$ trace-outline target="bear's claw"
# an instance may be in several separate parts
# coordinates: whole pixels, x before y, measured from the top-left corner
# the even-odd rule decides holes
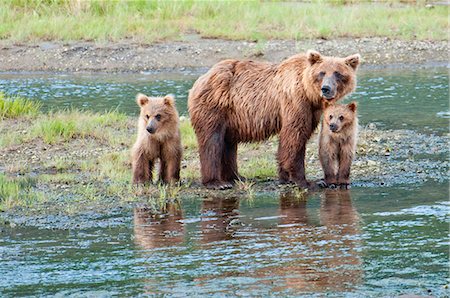
[[[327,188],[328,186],[329,185],[325,182],[326,181],[322,179],[316,182],[317,186],[319,186],[321,188]]]
[[[230,183],[226,182],[212,182],[205,184],[205,185],[207,189],[218,190],[223,190],[230,189],[234,186]]]
[[[328,187],[330,189],[336,189],[339,187],[337,185],[332,183],[333,184],[329,184]]]
[[[340,189],[350,189],[351,187],[349,183],[342,183],[339,185]]]

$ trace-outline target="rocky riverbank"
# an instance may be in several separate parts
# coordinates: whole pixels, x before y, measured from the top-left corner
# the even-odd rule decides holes
[[[363,59],[363,65],[396,66],[418,64],[446,64],[448,60],[448,41],[408,41],[385,38],[370,38],[325,40],[321,39],[311,40],[272,40],[264,42],[239,41],[212,39],[204,39],[197,35],[184,36],[183,41],[175,41],[150,44],[122,43],[68,42],[44,42],[33,44],[13,44],[5,41],[0,43],[0,71],[23,71],[28,72],[39,71],[62,72],[138,72],[155,70],[208,67],[221,60],[231,58],[261,60],[273,62],[278,62],[291,55],[311,49],[317,50],[327,55],[345,56],[355,53],[360,53]]]

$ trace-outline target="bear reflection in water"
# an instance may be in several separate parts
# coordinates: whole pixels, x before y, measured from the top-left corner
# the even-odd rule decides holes
[[[234,233],[240,227],[239,214],[239,199],[236,197],[230,197],[226,198],[220,197],[210,197],[203,200],[202,205],[202,220],[201,224],[202,232],[202,243],[207,243],[224,240],[229,240],[234,238]]]
[[[164,211],[159,214],[155,214],[155,212],[149,208],[134,208],[134,228],[135,242],[144,249],[149,249],[170,246],[180,244],[184,241],[184,236],[185,232],[183,223],[181,221],[183,217],[182,210],[179,202],[167,203],[164,207]]]
[[[338,291],[349,290],[357,284],[361,283],[362,273],[360,252],[360,230],[359,226],[360,218],[352,203],[349,190],[326,190],[321,196],[321,202],[319,214],[310,214],[306,208],[307,200],[300,200],[288,192],[280,196],[280,221],[278,233],[282,241],[291,244],[291,254],[286,260],[286,266],[269,267],[259,271],[258,276],[274,275],[285,276],[282,282],[277,285],[275,290],[287,290],[305,292],[330,291]]]
[[[135,209],[135,238],[138,245],[146,249],[167,246],[178,246],[192,242],[199,242],[205,246],[197,248],[199,254],[208,253],[210,248],[217,252],[217,247],[225,249],[233,241],[234,248],[238,242],[242,248],[233,256],[227,254],[229,269],[222,268],[221,257],[209,261],[207,267],[217,266],[217,271],[215,275],[202,274],[202,264],[198,269],[198,275],[193,281],[200,287],[208,285],[210,281],[233,276],[237,278],[242,277],[254,279],[256,283],[250,287],[268,287],[272,292],[297,293],[351,290],[362,281],[362,263],[360,253],[361,244],[359,215],[352,203],[350,190],[326,190],[320,196],[320,207],[315,207],[316,197],[308,198],[308,194],[301,196],[293,192],[284,192],[280,194],[277,216],[259,217],[255,214],[266,214],[273,210],[273,205],[257,208],[240,206],[239,198],[208,197],[202,201],[200,216],[192,223],[200,230],[187,234],[180,205],[167,205],[167,215],[161,218],[152,217],[143,210]],[[250,271],[242,271],[233,265],[244,262]],[[267,254],[261,252],[261,246],[272,252]]]

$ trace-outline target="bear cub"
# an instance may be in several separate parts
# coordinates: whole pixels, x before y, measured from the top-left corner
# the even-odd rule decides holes
[[[137,94],[136,101],[140,108],[140,115],[138,123],[138,134],[137,139],[132,149],[132,161],[133,183],[141,183],[152,182],[152,173],[154,165],[157,159],[160,161],[159,182],[166,183],[171,183],[179,180],[180,166],[182,151],[179,124],[179,117],[175,105],[174,97],[170,95],[163,97],[148,97],[143,94]]]
[[[325,176],[318,184],[320,187],[324,187],[334,188],[339,187],[345,189],[350,188],[350,170],[356,147],[358,129],[357,104],[353,102],[347,105],[333,104],[324,101],[324,113],[319,140],[319,157]]]

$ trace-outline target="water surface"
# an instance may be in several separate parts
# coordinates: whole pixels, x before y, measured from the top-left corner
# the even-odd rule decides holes
[[[191,197],[166,205],[167,213],[156,217],[143,206],[128,212],[112,210],[94,220],[106,222],[95,228],[81,228],[70,230],[39,228],[25,224],[21,226],[0,225],[0,297],[33,296],[225,296],[388,297],[408,294],[449,297],[449,236],[450,210],[448,177],[435,182],[432,173],[446,171],[437,167],[423,167],[430,172],[424,182],[416,172],[402,172],[385,186],[358,185],[349,191],[325,191],[298,198],[295,193],[258,193],[253,200],[225,196]],[[139,110],[133,99],[138,92],[154,95],[175,94],[179,111],[186,116],[186,93],[203,70],[187,72],[108,75],[16,74],[0,73],[0,90],[10,95],[19,95],[42,101],[44,110],[52,110],[73,107],[98,111],[115,109],[136,116]],[[444,143],[449,124],[448,89],[448,68],[374,69],[362,68],[359,74],[358,88],[349,100],[358,100],[361,125],[373,123],[381,130],[407,129],[414,133],[436,134],[435,138]],[[416,163],[430,161],[448,161],[448,151],[433,150],[424,145],[424,154],[405,162]],[[404,178],[418,183],[395,184]],[[423,143],[424,134],[418,140]]]
[[[123,296],[169,295],[178,297],[219,295],[230,296],[242,295],[259,296],[308,296],[355,297],[388,296],[404,294],[431,295],[442,297],[449,294],[444,287],[448,282],[449,250],[448,232],[450,205],[445,194],[449,184],[428,183],[422,186],[406,188],[390,187],[382,190],[361,188],[348,191],[331,191],[300,198],[288,192],[275,197],[273,193],[258,196],[252,201],[231,197],[212,196],[202,199],[190,198],[167,205],[167,215],[154,218],[145,208],[136,208],[125,224],[110,228],[78,230],[48,230],[29,227],[1,227],[0,254],[0,296],[44,296],[48,295]]]
[[[97,111],[101,111],[116,109],[131,115],[137,115],[139,109],[134,100],[135,96],[139,92],[155,96],[160,96],[170,93],[176,96],[178,109],[181,115],[187,115],[187,95],[194,82],[207,69],[200,69],[192,71],[180,71],[165,73],[154,72],[142,74],[34,74],[0,73],[0,92],[4,92],[9,95],[18,95],[41,101],[45,110],[54,110],[72,107]],[[349,98],[359,102],[359,116],[363,125],[374,122],[382,128],[386,128],[419,130],[425,132],[444,132],[448,130],[448,120],[450,116],[448,103],[449,93],[449,80],[448,69],[444,67],[436,68],[398,68],[376,69],[368,68],[359,70],[357,91]]]

